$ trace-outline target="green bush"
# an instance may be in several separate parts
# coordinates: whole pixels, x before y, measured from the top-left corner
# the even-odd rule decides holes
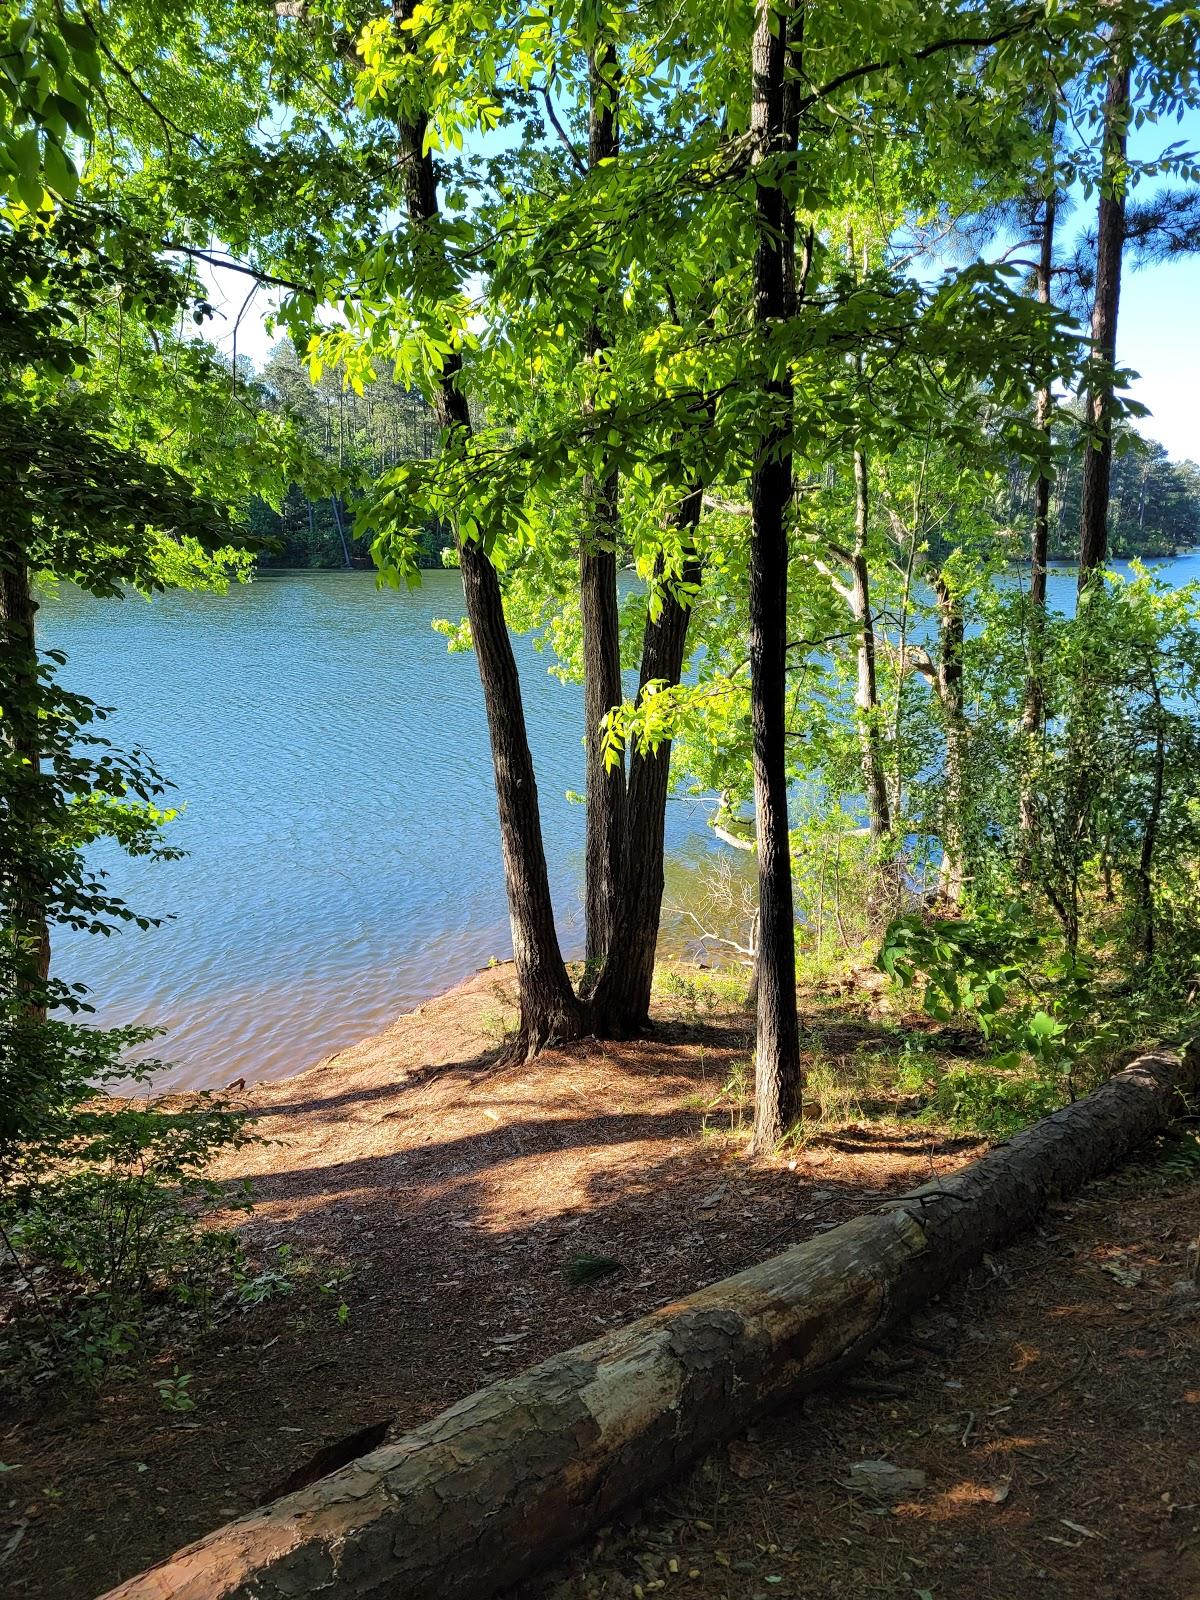
[[[0,1285],[0,1368],[10,1388],[27,1389],[44,1383],[95,1390],[105,1378],[126,1372],[183,1326],[206,1323],[222,1290],[234,1291],[242,1271],[240,1250],[232,1232],[204,1225],[205,1213],[249,1201],[244,1191],[231,1195],[205,1175],[215,1153],[247,1141],[246,1119],[202,1094],[183,1101],[103,1101],[92,1084],[77,1102],[61,1102],[16,1144],[9,1144],[0,1183],[0,1240],[9,1274]],[[109,1076],[129,1072],[110,1061]]]

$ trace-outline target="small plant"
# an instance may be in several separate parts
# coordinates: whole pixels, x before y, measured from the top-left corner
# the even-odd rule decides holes
[[[511,1039],[515,1032],[515,1021],[511,1013],[495,1009],[489,1009],[481,1015],[479,1024],[481,1032],[497,1045],[503,1045]]]
[[[234,1295],[239,1306],[248,1309],[265,1303],[270,1300],[291,1295],[295,1289],[295,1265],[293,1259],[293,1247],[286,1243],[275,1247],[273,1263],[266,1265],[256,1273],[250,1274],[241,1260],[237,1263],[234,1274]]]
[[[338,1327],[345,1328],[349,1325],[351,1313],[348,1303],[342,1298],[341,1291],[352,1275],[349,1269],[338,1269],[318,1285],[318,1292],[322,1297],[338,1299],[334,1314]]]
[[[926,1095],[932,1093],[936,1087],[941,1071],[939,1064],[922,1040],[911,1036],[905,1040],[896,1063],[894,1082],[899,1093],[903,1095]]]
[[[187,1372],[181,1373],[176,1365],[171,1377],[158,1380],[155,1385],[162,1409],[172,1413],[185,1413],[195,1409],[196,1403],[189,1392],[192,1374]]]
[[[1165,1143],[1160,1163],[1162,1172],[1171,1181],[1179,1184],[1200,1182],[1200,1135],[1194,1129],[1186,1128],[1174,1132]]]
[[[577,1253],[568,1258],[561,1268],[562,1273],[567,1282],[574,1286],[581,1286],[618,1273],[623,1273],[627,1270],[623,1263],[613,1258],[582,1253]]]
[[[725,1081],[714,1095],[702,1102],[705,1115],[701,1128],[701,1136],[716,1132],[723,1132],[727,1130],[709,1128],[708,1115],[719,1110],[728,1114],[728,1133],[735,1135],[745,1130],[753,1089],[753,1062],[747,1058],[738,1058],[731,1065]]]
[[[939,1078],[929,1114],[956,1129],[973,1131],[1004,1138],[1059,1107],[1063,1101],[1062,1089],[1057,1076],[1048,1077],[1021,1070],[1002,1058],[992,1062],[951,1068]]]

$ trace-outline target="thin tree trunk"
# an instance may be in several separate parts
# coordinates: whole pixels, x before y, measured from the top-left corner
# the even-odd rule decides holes
[[[559,947],[542,838],[535,774],[527,735],[518,670],[506,624],[498,574],[480,542],[456,536],[464,593],[488,719],[520,1008],[520,1026],[511,1054],[529,1056],[547,1044],[579,1037],[583,1030],[583,1011],[572,989]],[[398,124],[407,216],[421,250],[442,250],[437,234],[426,231],[438,216],[436,181],[431,155],[424,150],[425,118]],[[462,359],[453,351],[447,354],[433,399],[436,415],[448,441],[472,433],[468,401],[459,386]],[[393,18],[398,28],[412,14],[417,0],[393,0]]]
[[[621,882],[612,941],[592,998],[592,1028],[600,1037],[624,1037],[647,1026],[664,883],[664,839],[671,747],[668,740],[654,750],[631,750]],[[651,683],[679,684],[691,611],[674,593],[667,593],[657,620],[646,619],[638,699]],[[700,582],[701,565],[692,537],[698,526],[702,508],[702,490],[697,486],[688,493],[678,511],[678,522],[686,537],[681,583],[690,589]]]
[[[532,1573],[767,1411],[837,1380],[915,1309],[983,1258],[1033,1225],[1051,1199],[1069,1197],[1163,1131],[1200,1079],[1200,1061],[1192,1048],[1144,1055],[1094,1093],[1063,1108],[961,1169],[661,1309],[470,1395],[436,1417],[305,1487],[239,1517],[109,1592],[104,1600],[269,1600],[309,1594],[328,1600],[488,1600]]]
[[[1125,167],[1130,85],[1130,66],[1115,64],[1108,82],[1104,119],[1102,184],[1098,215],[1096,279],[1091,331],[1093,360],[1102,364],[1102,371],[1093,371],[1087,394],[1086,424],[1087,434],[1083,462],[1078,583],[1081,592],[1107,560],[1112,448],[1113,389],[1111,371],[1115,361],[1125,222],[1126,190]],[[1114,57],[1125,49],[1118,35],[1114,33],[1111,46]]]
[[[23,813],[28,856],[24,862],[6,864],[5,875],[11,886],[4,909],[17,942],[13,983],[27,1020],[36,1024],[46,1020],[45,999],[51,953],[44,884],[39,877],[37,860],[40,825],[41,754],[38,726],[39,675],[36,642],[36,603],[25,549],[14,538],[0,546],[0,661],[4,686],[0,710],[0,734],[14,761],[8,800],[16,821]]]
[[[1026,743],[1026,766],[1031,760],[1034,743],[1042,728],[1045,712],[1044,660],[1050,512],[1055,477],[1048,459],[1051,441],[1052,396],[1050,380],[1047,375],[1037,392],[1035,403],[1035,425],[1042,438],[1047,460],[1040,464],[1034,487],[1034,508],[1031,541],[1031,568],[1028,627],[1028,666],[1022,722]],[[1040,304],[1048,306],[1051,300],[1054,242],[1058,194],[1052,191],[1045,197],[1037,279],[1037,297]],[[1031,774],[1026,770],[1022,786],[1020,813],[1023,863],[1021,876],[1026,876],[1035,842],[1037,814]]]
[[[939,893],[951,906],[959,906],[969,875],[968,859],[970,826],[968,799],[968,737],[964,693],[963,653],[965,626],[962,606],[939,572],[930,574],[938,609],[939,651],[935,684],[944,722],[946,739],[944,792],[941,824],[943,856],[939,877]]]
[[[866,546],[869,518],[869,489],[867,459],[862,449],[854,452],[855,489],[855,541],[851,563],[850,604],[855,628],[857,680],[855,698],[864,787],[871,840],[877,844],[891,834],[891,817],[880,734],[877,683],[875,630],[870,601],[869,570]]]
[[[611,943],[619,893],[625,825],[626,784],[624,764],[606,765],[601,724],[606,714],[622,700],[617,582],[618,476],[611,471],[598,482],[589,475],[583,486],[585,524],[579,554],[581,619],[583,639],[586,778],[585,913],[587,982],[597,975]],[[589,171],[616,154],[619,140],[617,113],[617,53],[611,43],[589,58]],[[587,359],[599,366],[608,342],[598,319],[589,328],[586,341]]]
[[[1165,785],[1165,742],[1163,728],[1163,707],[1162,696],[1156,672],[1151,665],[1150,678],[1152,698],[1155,710],[1153,771],[1150,808],[1140,847],[1137,876],[1138,890],[1138,913],[1141,936],[1142,953],[1148,962],[1155,953],[1156,933],[1153,885],[1153,868],[1161,817]]]
[[[770,350],[771,331],[787,316],[789,273],[786,242],[792,237],[794,220],[777,172],[756,185],[756,247],[753,267],[754,313],[763,358],[772,365],[762,384],[762,399],[770,414],[752,474],[749,602],[753,760],[759,869],[760,941],[758,951],[757,1034],[754,1151],[771,1151],[799,1110],[801,1085],[795,979],[795,942],[786,773],[786,607],[788,556],[787,518],[792,489],[790,377]],[[785,71],[788,18],[768,0],[758,0],[752,59],[751,128],[756,147],[756,164],[771,160],[788,148],[785,114]]]

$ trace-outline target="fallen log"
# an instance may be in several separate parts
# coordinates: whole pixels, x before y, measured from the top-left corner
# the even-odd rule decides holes
[[[1143,1055],[1090,1096],[1049,1116],[971,1165],[751,1268],[470,1396],[420,1428],[300,1490],[230,1523],[110,1592],[110,1600],[272,1600],[311,1595],[347,1600],[482,1600],[536,1568],[753,1419],[758,1412],[823,1385],[849,1368],[898,1320],[980,1258],[1030,1226],[1046,1204],[1112,1167],[1169,1122],[1183,1095],[1200,1086],[1200,1049]]]

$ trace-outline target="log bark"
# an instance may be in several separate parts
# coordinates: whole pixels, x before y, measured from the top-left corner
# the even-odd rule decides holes
[[[456,537],[464,595],[487,713],[521,1018],[517,1038],[508,1053],[516,1058],[533,1055],[545,1045],[579,1038],[584,1028],[583,1012],[569,980],[557,936],[542,835],[535,774],[527,734],[518,669],[507,628],[498,574],[480,542]],[[427,252],[427,269],[452,275],[442,243],[430,229],[440,213],[432,157],[425,149],[425,118],[398,124],[405,211],[419,248]],[[448,352],[432,399],[440,427],[448,440],[472,432],[468,400],[460,385],[462,362],[457,351]],[[413,13],[416,0],[393,0],[393,19],[398,29]]]
[[[1146,1054],[1087,1098],[1051,1115],[970,1166],[630,1324],[470,1396],[411,1433],[308,1487],[229,1524],[111,1592],[106,1600],[285,1600],[303,1594],[334,1600],[483,1600],[529,1573],[763,1412],[837,1378],[910,1311],[979,1259],[1030,1226],[1053,1196],[1069,1194],[1122,1159],[1170,1121],[1184,1093],[1200,1087],[1200,1053],[1190,1047]]]

